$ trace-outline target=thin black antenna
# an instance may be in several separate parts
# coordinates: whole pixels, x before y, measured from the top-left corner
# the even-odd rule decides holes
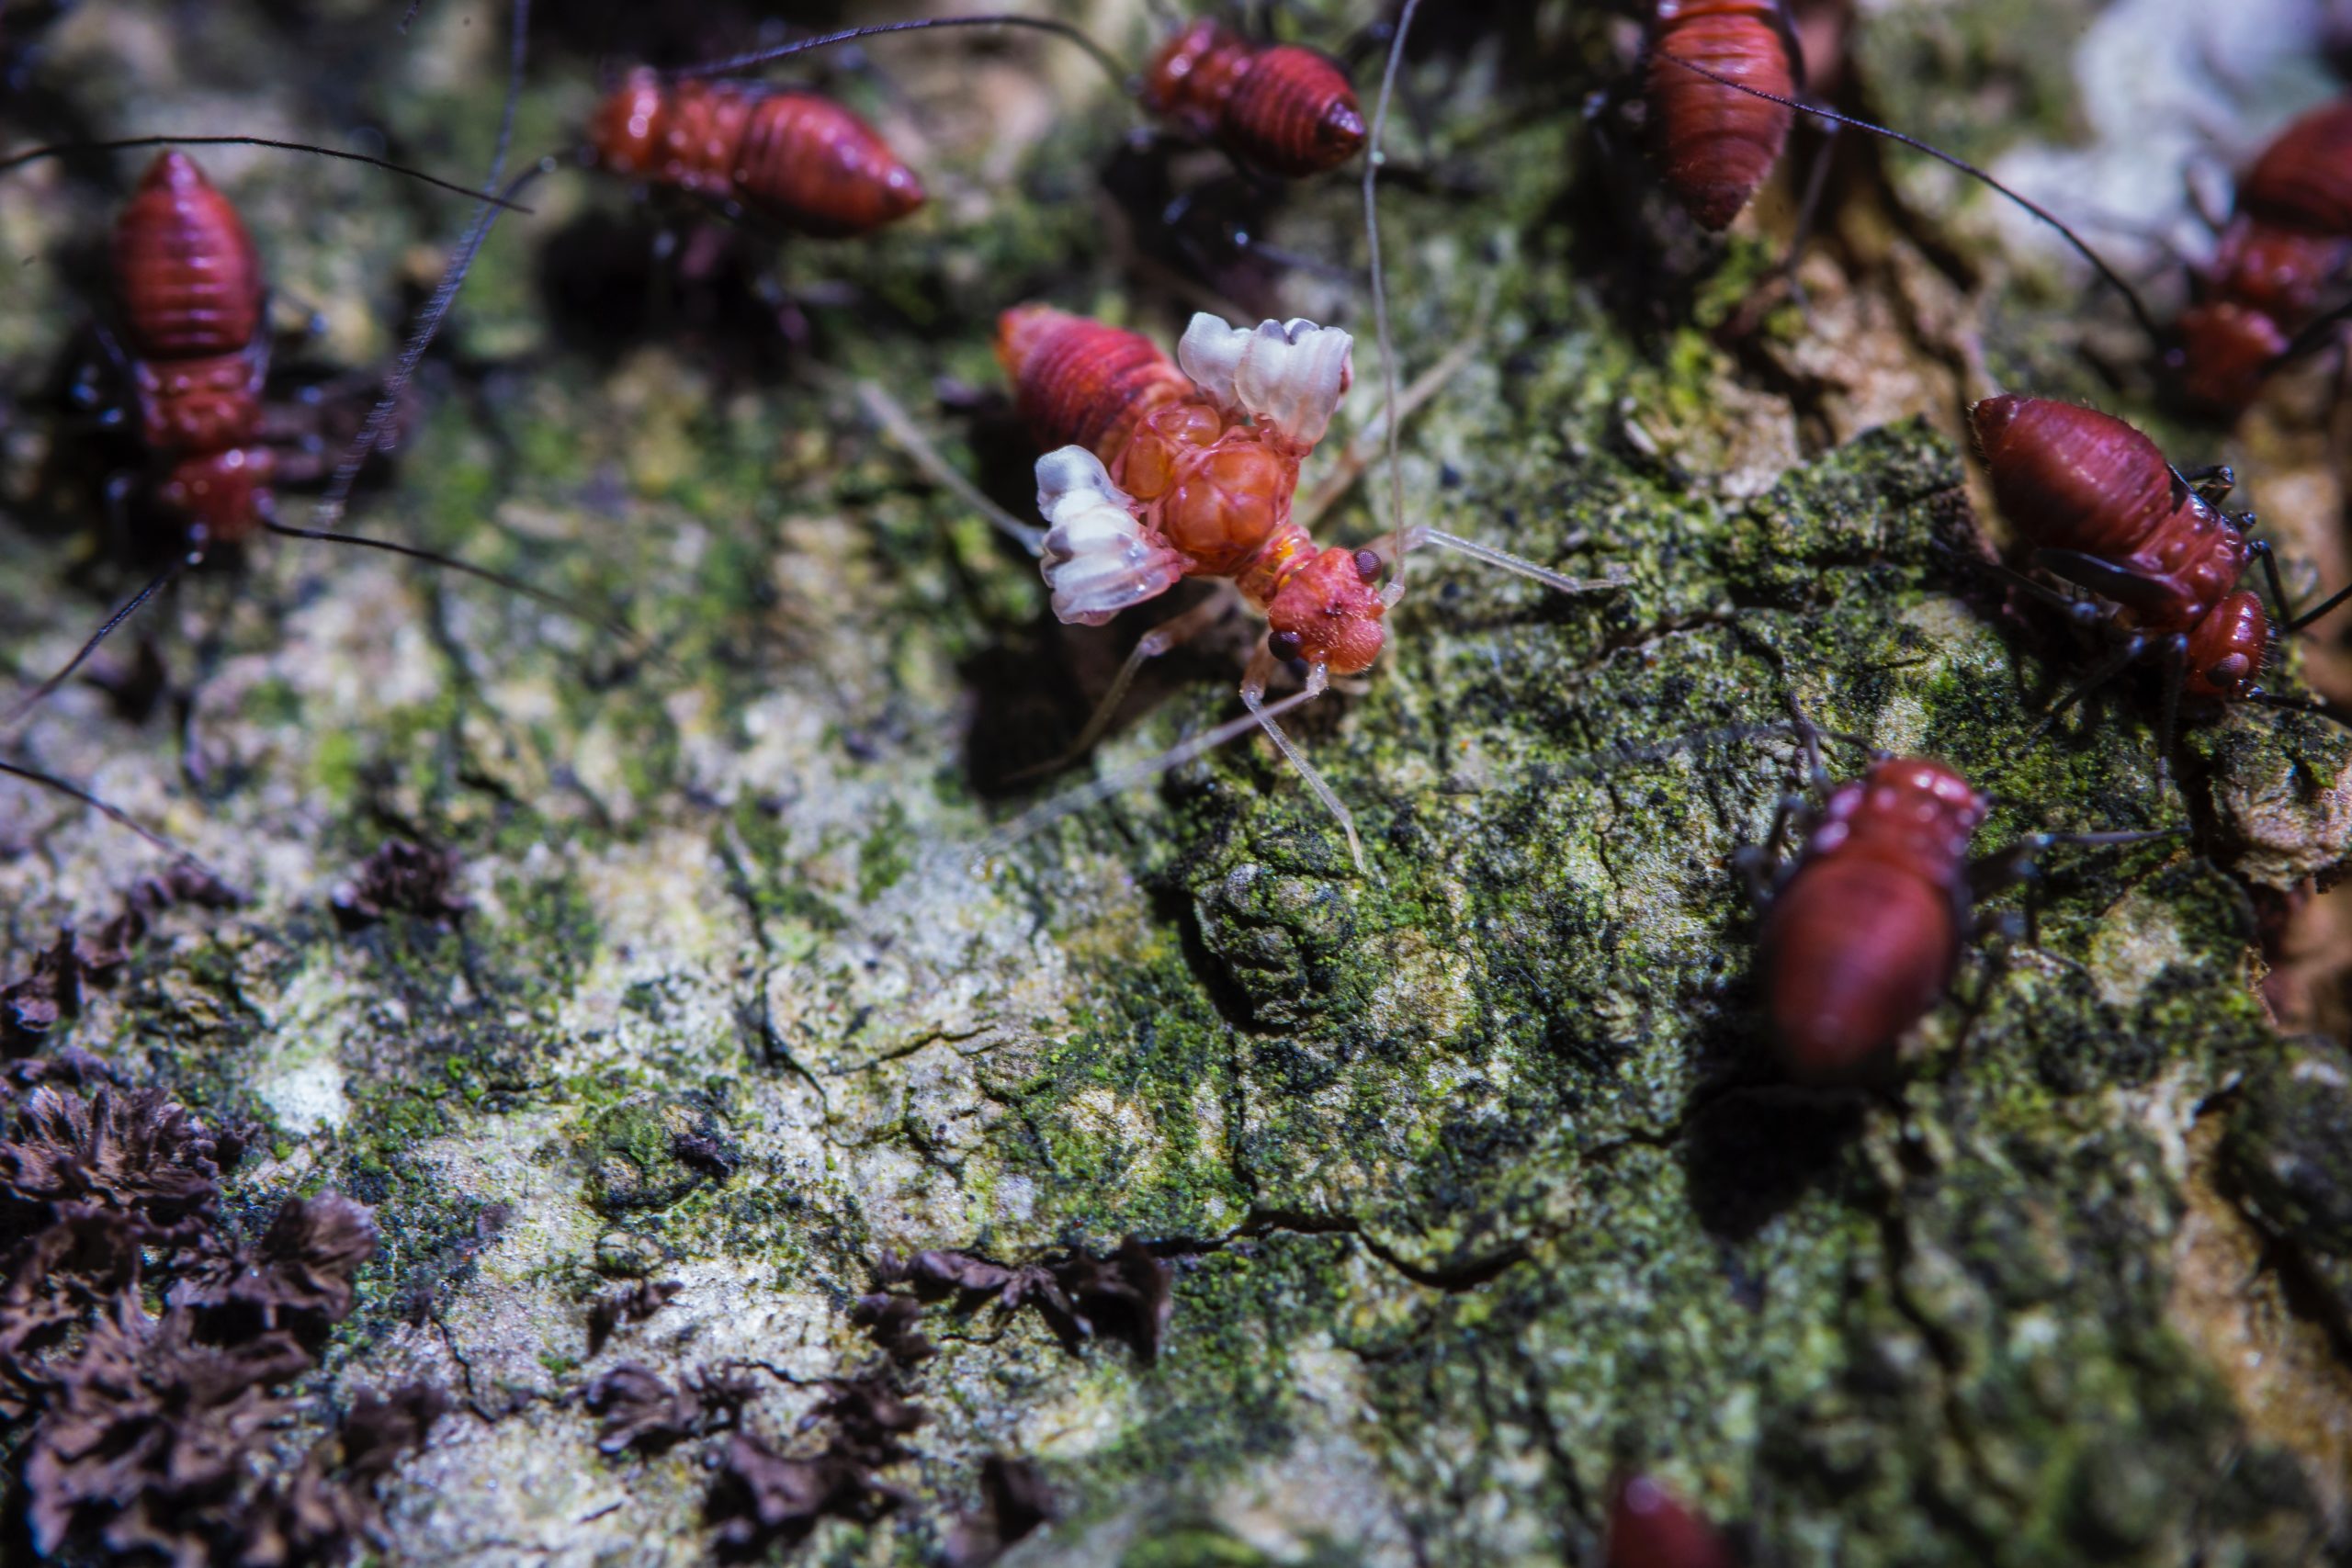
[[[314,510],[314,519],[330,525],[341,519],[361,468],[380,443],[419,362],[433,341],[479,251],[487,239],[501,211],[512,208],[511,198],[553,167],[552,160],[544,160],[515,179],[502,195],[496,193],[508,154],[524,74],[529,0],[515,0],[509,80],[492,168],[478,196],[482,203],[411,333],[379,399],[333,474],[327,494]]]
[[[171,565],[127,601],[90,637],[70,660],[11,708],[0,725],[13,726],[62,685],[88,659],[98,646],[138,609],[201,558],[193,554]]]
[[[1738,92],[1783,106],[1802,113],[1872,133],[1923,152],[1982,182],[2055,230],[2121,295],[2140,325],[2158,345],[2168,341],[2133,288],[2105,260],[2053,213],[1975,165],[1924,141],[1880,125],[1754,87],[1679,55],[1662,53],[1659,57]]]
[[[86,152],[116,151],[154,147],[236,145],[290,151],[361,164],[403,176],[460,196],[492,200],[514,210],[531,211],[502,197],[485,197],[472,188],[391,161],[359,152],[301,142],[243,135],[155,135],[132,138],[46,144],[0,159],[0,175],[42,159]]]
[[[674,81],[745,73],[772,62],[865,38],[905,31],[954,27],[1022,27],[1049,33],[1077,44],[1102,66],[1125,94],[1134,74],[1116,57],[1075,25],[1050,18],[1019,15],[993,14],[911,20],[861,26],[716,61],[668,71],[662,75]]]
[[[72,798],[134,833],[156,848],[197,866],[220,880],[216,873],[201,858],[169,839],[136,820],[126,812],[85,789],[61,778],[32,769],[0,760],[0,773],[29,782]]]

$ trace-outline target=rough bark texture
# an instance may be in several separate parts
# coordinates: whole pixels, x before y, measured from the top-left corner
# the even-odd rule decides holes
[[[1050,1508],[1002,1561],[1032,1564],[1533,1563],[1590,1559],[1613,1467],[1638,1462],[1784,1563],[2302,1562],[2345,1548],[2352,1419],[2352,1061],[2266,1010],[2260,935],[2352,852],[2347,737],[2312,718],[2244,712],[2193,731],[2158,779],[2152,687],[2123,683],[2031,738],[2080,659],[2061,632],[1971,583],[1979,524],[1956,435],[1962,401],[1999,385],[2096,400],[2146,424],[2183,464],[2232,457],[2297,562],[2341,570],[2321,376],[2292,377],[2238,435],[2164,418],[2129,322],[1966,188],[1849,137],[1802,311],[1770,276],[1790,225],[1782,195],[1712,251],[1596,155],[1578,109],[1628,57],[1609,19],[1563,5],[1429,6],[1382,196],[1403,370],[1476,346],[1405,436],[1408,513],[1580,575],[1625,567],[1624,592],[1571,601],[1435,552],[1417,554],[1383,664],[1295,727],[1364,829],[1371,879],[1279,760],[1243,743],[978,859],[1139,628],[1057,628],[1032,561],[917,471],[862,412],[856,382],[887,388],[968,472],[1023,511],[1026,459],[987,346],[998,308],[1039,297],[1162,336],[1210,296],[1358,329],[1360,386],[1308,488],[1380,401],[1351,178],[1303,187],[1255,227],[1339,275],[1157,247],[1095,194],[1131,116],[1083,59],[1046,41],[889,40],[836,83],[922,170],[933,205],[871,242],[772,246],[681,222],[678,256],[652,259],[659,215],[589,173],[559,171],[488,245],[395,461],[351,521],[617,608],[659,659],[466,578],[275,539],[145,619],[188,710],[129,720],[87,685],[51,701],[17,744],[191,845],[254,897],[235,911],[164,908],[137,954],[48,1034],[260,1139],[226,1187],[237,1215],[328,1187],[372,1205],[382,1241],[318,1371],[295,1388],[306,1443],[357,1390],[439,1380],[458,1404],[385,1485],[384,1562],[695,1562],[719,1540],[821,1562],[977,1562]],[[1775,1088],[1752,1012],[1752,918],[1726,863],[1797,779],[1790,702],[1829,728],[1953,761],[2005,801],[1983,836],[2192,824],[2195,840],[2053,855],[2026,939],[1978,942],[1886,1095],[1821,1098]],[[223,1],[194,14],[88,3],[51,30],[10,135],[228,130],[336,141],[372,117],[401,156],[460,176],[485,165],[504,51],[500,9],[287,8]],[[52,669],[127,586],[40,380],[101,299],[86,259],[140,163],[126,153],[0,177],[9,486],[0,615],[19,673]],[[2098,141],[2068,78],[2086,6],[1875,6],[1831,91],[1979,157]],[[325,363],[378,365],[465,205],[364,171],[232,151],[199,154],[243,209],[282,295],[326,313]],[[104,821],[0,785],[5,977],[115,913],[154,854]],[[520,154],[576,136],[604,54],[739,46],[752,22],[614,8],[540,18]],[[1091,766],[1107,773],[1232,713],[1238,636],[1169,660]],[[2253,137],[2317,85],[2289,72],[2199,107]],[[1340,48],[1367,7],[1285,6],[1292,34]],[[1379,531],[1377,468],[1322,524],[1351,542]],[[1106,3],[1086,17],[1136,54],[1145,18]],[[780,312],[744,287],[771,260],[793,304]]]

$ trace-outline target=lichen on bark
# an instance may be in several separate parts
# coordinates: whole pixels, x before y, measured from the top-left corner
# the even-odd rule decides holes
[[[1409,514],[1623,590],[1576,600],[1425,550],[1371,678],[1298,714],[1295,730],[1363,827],[1371,875],[1278,758],[1241,743],[985,857],[978,853],[1139,628],[1055,627],[1031,561],[922,477],[864,417],[857,384],[887,389],[967,471],[1018,506],[1028,454],[994,391],[993,313],[1033,296],[1170,339],[1204,288],[1359,330],[1361,384],[1310,487],[1379,405],[1352,185],[1310,186],[1268,214],[1274,243],[1340,271],[1150,256],[1092,195],[1132,112],[1050,43],[896,39],[834,81],[925,169],[932,208],[876,240],[653,264],[654,216],[576,169],[547,179],[485,251],[402,450],[352,521],[617,608],[658,658],[465,580],[278,541],[185,589],[149,623],[191,706],[136,722],[77,686],[27,728],[23,749],[187,841],[255,895],[231,914],[169,908],[125,975],[56,1036],[266,1137],[228,1187],[232,1203],[331,1186],[375,1208],[382,1243],[308,1393],[439,1380],[458,1404],[387,1484],[387,1561],[702,1562],[710,1472],[739,1436],[786,1465],[841,1438],[796,1425],[882,1355],[871,1328],[881,1258],[944,1248],[1005,1265],[1114,1257],[1130,1235],[1171,1270],[1172,1314],[1156,1351],[948,1292],[920,1311],[933,1356],[890,1371],[925,1415],[859,1506],[792,1550],[826,1562],[936,1561],[998,1455],[1035,1463],[1059,1515],[1007,1562],[1148,1564],[1587,1561],[1614,1466],[1640,1463],[1788,1562],[2299,1562],[2346,1539],[2342,1053],[2280,1039],[2254,988],[2262,900],[2352,853],[2346,736],[2312,718],[2240,712],[2192,733],[2159,777],[2151,691],[2122,683],[2035,734],[2080,652],[1969,572],[1981,528],[1956,434],[1985,367],[2073,366],[2114,323],[1995,243],[1976,197],[1929,209],[1871,148],[1849,149],[1802,308],[1774,280],[1785,200],[1686,277],[1663,276],[1566,92],[1623,62],[1586,8],[1548,5],[1477,28],[1433,17],[1382,196],[1404,373],[1476,347],[1404,436]],[[2030,933],[1976,944],[1884,1096],[1807,1096],[1774,1081],[1753,1010],[1753,919],[1727,863],[1800,777],[1791,705],[1830,731],[1952,761],[2003,798],[1983,837],[2191,824],[2193,839],[2053,854],[2041,884],[1998,897]],[[174,55],[180,22],[92,0],[61,21],[44,66],[100,129],[334,130],[327,84],[436,169],[485,164],[501,53],[497,13],[432,7],[398,49],[382,17],[213,6],[205,48]],[[330,310],[336,363],[370,363],[462,209],[305,163],[219,156],[276,276]],[[1875,104],[1993,157],[2007,141],[2065,138],[2058,48],[1987,41],[2074,15],[1997,3],[1876,7],[1855,58]],[[51,411],[15,405],[4,613],[20,671],[53,665],[102,611],[76,574],[90,498],[38,471]],[[6,795],[9,978],[66,923],[101,922],[152,857],[101,821]],[[707,1367],[749,1375],[757,1394],[662,1451],[603,1454],[588,1389],[629,1362],[682,1389]],[[1231,637],[1169,660],[1091,767],[1125,766],[1231,713]],[[85,169],[0,179],[0,231],[32,255],[101,235],[117,193]],[[338,923],[335,897],[388,838],[455,852],[455,904]],[[590,102],[597,49],[554,22],[539,39],[519,146],[558,145]],[[0,344],[37,365],[89,308],[62,267],[35,267],[0,309]],[[1377,468],[1321,525],[1351,543],[1382,529]],[[1317,0],[1283,25],[1337,47],[1372,8]],[[2223,1345],[2315,1369],[2301,1395],[2246,1381]],[[662,1300],[590,1337],[594,1303],[643,1280]],[[2207,1288],[2240,1247],[2271,1295]],[[1106,4],[1089,21],[1136,47],[1144,18]],[[775,266],[786,311],[729,272]]]

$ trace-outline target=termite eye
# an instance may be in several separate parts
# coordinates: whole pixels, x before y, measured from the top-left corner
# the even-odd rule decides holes
[[[1356,551],[1353,557],[1353,566],[1361,581],[1366,584],[1371,584],[1378,579],[1384,565],[1382,558],[1375,552],[1368,548]]]
[[[1281,632],[1270,636],[1267,645],[1270,652],[1279,660],[1285,662],[1295,661],[1302,657],[1302,643],[1298,634],[1291,632]]]

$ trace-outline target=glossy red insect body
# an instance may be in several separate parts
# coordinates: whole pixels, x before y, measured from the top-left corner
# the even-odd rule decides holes
[[[922,185],[871,126],[850,110],[820,96],[714,81],[669,81],[641,67],[602,101],[591,123],[590,141],[601,164],[615,172],[741,206],[800,232],[828,238],[868,233],[910,213],[925,200]]]
[[[1204,18],[1183,29],[1162,47],[1145,73],[1142,99],[1148,112],[1174,122],[1191,135],[1219,146],[1242,163],[1287,177],[1304,177],[1326,172],[1351,159],[1363,146],[1367,130],[1351,86],[1339,64],[1319,52],[1295,45],[1255,43],[1222,24]]]
[[[1802,86],[1803,64],[1782,0],[1658,0],[1652,14],[1646,97],[1662,181],[1698,223],[1710,230],[1722,231],[1746,208],[1780,158],[1795,116],[1789,105],[1753,96],[1675,62],[1688,61],[1719,75],[1786,100]]]
[[[1634,1473],[1623,1479],[1613,1490],[1610,1506],[1604,1568],[1739,1568],[1741,1559],[1723,1534],[1648,1476]]]
[[[1246,371],[1220,395],[1171,364],[1146,338],[1101,323],[1034,304],[1010,310],[1001,319],[998,349],[1041,447],[1079,447],[1091,454],[1138,513],[1133,541],[1097,541],[1081,527],[1073,552],[1058,559],[1048,540],[1048,573],[1063,619],[1096,624],[1190,576],[1227,578],[1270,620],[1273,654],[1345,675],[1369,668],[1383,647],[1382,560],[1374,552],[1317,548],[1291,515],[1301,460],[1316,443],[1349,379],[1347,335],[1292,322],[1288,340],[1273,322],[1249,334],[1200,316],[1186,337],[1186,354],[1219,334],[1230,352],[1306,353],[1314,390],[1255,397]]]
[[[1879,761],[1862,779],[1838,786],[1819,811],[1792,874],[1771,898],[1758,961],[1767,995],[1766,1010],[1784,1066],[1793,1078],[1819,1082],[1848,1078],[1878,1060],[1944,993],[1955,971],[1970,902],[1966,868],[1970,840],[1990,807],[1959,773],[1941,762],[1905,759]]]
[[[257,253],[234,208],[184,153],[166,152],[156,158],[115,226],[112,254],[121,333],[137,398],[141,438],[164,469],[156,494],[213,541],[234,542],[253,533],[268,512],[275,456],[259,442],[269,345],[262,325],[266,288]]]
[[[2031,564],[2121,606],[2120,628],[2178,648],[2186,694],[2230,701],[2252,695],[2268,652],[2273,628],[2257,594],[2235,587],[2256,547],[2245,536],[2245,519],[2222,513],[2168,463],[2152,440],[2119,419],[2087,409],[2040,399],[2006,395],[1984,400],[1971,409],[1971,424],[2003,512],[2030,552]]]
[[[2196,277],[2196,299],[2177,322],[2183,389],[2192,399],[2210,407],[2233,412],[2251,401],[2266,371],[2296,346],[2295,338],[2320,312],[2323,292],[2352,265],[2352,98],[2342,98],[2295,119],[2261,154],[2239,185],[2233,219],[2222,234],[2214,258]]]

